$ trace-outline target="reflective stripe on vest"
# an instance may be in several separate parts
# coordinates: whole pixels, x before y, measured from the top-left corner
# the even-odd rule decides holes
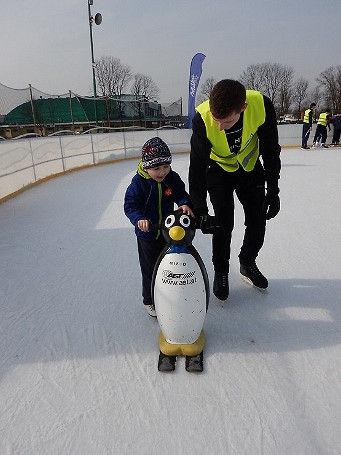
[[[237,154],[230,151],[226,135],[224,130],[220,131],[217,123],[212,116],[209,107],[209,100],[199,105],[196,110],[199,112],[205,124],[207,137],[210,141],[212,146],[210,158],[215,161],[225,170],[229,172],[235,172],[239,167],[239,163],[247,171],[251,171],[254,167],[259,155],[259,148],[257,131],[259,126],[265,122],[265,111],[263,95],[259,91],[246,90],[246,100],[247,106],[243,115],[243,125],[241,146],[240,150]]]
[[[327,116],[330,114],[325,112],[326,113],[321,113],[318,120],[317,124],[320,125],[326,126],[327,124]]]
[[[303,122],[306,123],[310,123],[309,116],[309,115],[311,111],[311,109],[307,109],[304,113],[304,117]]]

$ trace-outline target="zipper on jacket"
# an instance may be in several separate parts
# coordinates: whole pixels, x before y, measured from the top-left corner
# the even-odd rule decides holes
[[[162,219],[161,200],[162,202],[162,186],[160,182],[157,182],[158,186],[158,205],[159,221],[159,225],[161,225]],[[161,231],[159,229],[157,232],[156,238],[157,240],[160,236]]]

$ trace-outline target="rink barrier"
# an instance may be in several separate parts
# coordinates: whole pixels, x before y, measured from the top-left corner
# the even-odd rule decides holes
[[[100,165],[109,164],[123,160],[140,158],[142,145],[153,136],[157,136],[163,139],[168,145],[173,153],[188,153],[190,149],[191,130],[187,129],[164,130],[122,131],[118,132],[40,137],[0,141],[0,203],[12,198],[24,191],[53,178],[72,172]],[[283,148],[300,148],[302,127],[299,123],[290,125],[278,125],[280,143]],[[313,136],[314,130],[310,136],[310,143]]]
[[[169,146],[172,153],[189,152],[190,130],[182,129],[172,129],[170,130],[116,131],[109,133],[83,134],[6,140],[0,142],[0,203],[5,201],[36,185],[56,177],[78,170],[128,159],[138,159],[141,155],[142,145],[153,136],[157,136],[163,139]]]

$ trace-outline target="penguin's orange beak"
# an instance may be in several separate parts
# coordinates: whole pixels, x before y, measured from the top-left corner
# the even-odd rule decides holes
[[[169,235],[172,240],[178,241],[182,240],[185,236],[186,232],[185,231],[182,227],[178,226],[173,226],[169,231]]]

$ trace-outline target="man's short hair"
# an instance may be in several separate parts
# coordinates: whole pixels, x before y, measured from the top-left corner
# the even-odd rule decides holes
[[[228,79],[224,79],[215,84],[210,95],[209,103],[211,114],[217,119],[223,119],[236,112],[240,112],[246,101],[246,89],[239,81]]]

